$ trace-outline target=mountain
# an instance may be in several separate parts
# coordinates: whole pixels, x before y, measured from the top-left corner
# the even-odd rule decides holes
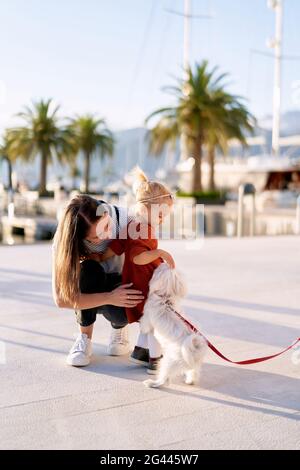
[[[282,114],[281,119],[281,135],[283,136],[296,135],[300,135],[300,111],[296,110],[292,110]],[[272,116],[267,116],[259,121],[259,126],[266,130],[271,131],[272,127]]]
[[[300,111],[296,110],[292,110],[282,114],[281,118],[280,135],[283,137],[300,135]],[[266,116],[265,118],[259,121],[258,128],[256,131],[256,135],[261,135],[265,136],[267,144],[263,151],[266,153],[270,153],[272,148],[272,116]],[[299,157],[300,155],[300,147],[281,147],[281,153],[283,154],[288,151],[292,156]],[[250,149],[252,154],[259,153],[259,147],[255,147]]]

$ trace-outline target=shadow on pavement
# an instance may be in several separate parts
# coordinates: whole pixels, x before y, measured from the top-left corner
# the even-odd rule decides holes
[[[156,391],[172,395],[172,394],[201,399],[213,403],[251,410],[271,415],[300,420],[299,385],[298,379],[272,373],[238,367],[231,367],[206,363],[203,367],[201,387],[191,387],[184,384],[180,379],[176,380],[175,384]],[[131,364],[126,356],[115,358],[98,355],[88,367],[81,369],[84,373],[94,373],[116,377],[132,381],[140,381],[144,388],[142,381],[149,377],[145,368]],[[204,395],[204,391],[213,391],[232,398],[254,403],[253,405]],[[268,408],[267,405],[284,409],[284,410]],[[181,390],[175,389],[180,384]]]
[[[248,302],[238,301],[231,299],[229,299],[191,294],[186,298],[196,301],[207,303],[214,305],[222,305],[231,307],[251,310],[258,311],[262,311],[279,314],[300,315],[300,309],[296,309],[288,307],[280,307],[269,305]]]

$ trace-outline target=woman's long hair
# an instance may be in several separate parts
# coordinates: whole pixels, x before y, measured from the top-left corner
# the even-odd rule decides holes
[[[77,195],[69,203],[61,217],[54,238],[54,262],[56,290],[57,296],[64,302],[75,304],[77,300],[79,293],[80,265],[80,257],[86,253],[84,244],[84,240],[91,226],[100,219],[101,216],[97,215],[97,210],[98,204],[97,200],[87,195]]]

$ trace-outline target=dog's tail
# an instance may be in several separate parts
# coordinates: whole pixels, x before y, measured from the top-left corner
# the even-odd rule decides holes
[[[207,347],[207,344],[205,340],[201,335],[197,334],[190,334],[184,341],[181,348],[182,355],[185,362],[193,369],[198,363],[202,361],[205,352]]]

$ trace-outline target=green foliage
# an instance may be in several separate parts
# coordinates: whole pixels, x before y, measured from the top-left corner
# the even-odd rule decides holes
[[[84,174],[85,186],[85,192],[89,193],[90,171],[90,159],[97,156],[103,159],[106,156],[113,156],[115,141],[112,133],[106,126],[105,120],[97,118],[92,115],[88,114],[81,116],[77,116],[73,119],[71,119],[66,129],[68,136],[68,141],[70,148],[69,155],[72,161],[80,151],[83,155],[85,160],[85,170]]]
[[[40,154],[41,162],[39,193],[42,195],[46,193],[47,171],[47,167],[55,153],[58,159],[62,160],[67,150],[68,146],[64,130],[59,126],[59,119],[57,115],[60,106],[53,106],[52,99],[36,101],[30,106],[25,107],[23,111],[17,115],[24,123],[24,125],[7,130],[9,149],[9,153],[13,159],[21,158],[30,162]]]
[[[102,159],[106,155],[112,156],[114,147],[114,140],[111,132],[107,128],[103,119],[98,119],[91,115],[78,116],[73,119],[69,119],[68,125],[61,125],[58,115],[59,106],[53,106],[52,99],[34,102],[17,115],[24,122],[23,126],[7,129],[3,144],[0,148],[0,155],[13,162],[18,158],[28,161],[32,161],[40,155],[40,175],[39,192],[41,196],[49,194],[46,189],[47,179],[47,167],[55,155],[60,162],[68,164],[71,169],[71,173],[74,177],[79,174],[77,167],[77,154],[82,151],[87,162],[85,176],[86,188],[88,192],[89,176],[89,166],[90,158],[99,155]]]
[[[149,134],[149,149],[151,153],[156,155],[161,153],[168,144],[174,147],[179,136],[183,134],[188,152],[195,159],[194,172],[198,172],[194,181],[194,190],[202,189],[201,180],[201,162],[203,146],[214,148],[218,146],[223,152],[227,152],[228,141],[234,138],[239,140],[242,144],[246,146],[246,133],[253,131],[255,120],[243,103],[241,98],[227,92],[224,80],[228,76],[225,74],[217,75],[218,68],[209,69],[207,60],[196,66],[188,69],[186,80],[179,80],[176,86],[167,87],[164,89],[175,97],[175,105],[159,109],[148,116],[145,123],[150,123],[158,117],[158,121],[151,127]],[[196,182],[199,175],[200,181]]]

